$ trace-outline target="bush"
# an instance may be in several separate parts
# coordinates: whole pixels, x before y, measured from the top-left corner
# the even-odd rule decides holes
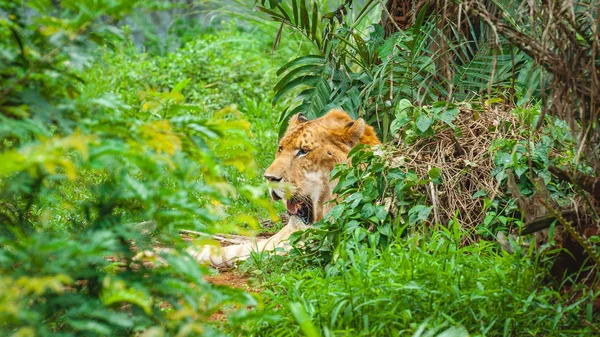
[[[187,245],[177,234],[182,228],[205,232],[232,229],[234,224],[257,222],[249,217],[226,218],[221,205],[229,205],[241,193],[253,200],[254,196],[243,184],[231,185],[226,176],[234,173],[243,178],[253,167],[252,152],[239,150],[249,148],[249,125],[235,108],[216,109],[212,105],[203,110],[199,105],[185,103],[187,80],[168,81],[162,77],[160,89],[142,92],[141,102],[131,96],[131,87],[124,96],[113,83],[127,84],[107,75],[108,82],[94,82],[104,69],[94,63],[93,55],[105,45],[119,43],[120,31],[106,22],[118,19],[141,4],[129,1],[84,2],[64,1],[54,7],[37,2],[21,4],[3,1],[0,5],[1,42],[0,93],[0,275],[0,334],[19,336],[35,335],[44,336],[201,335],[221,335],[209,321],[212,314],[238,305],[237,317],[241,320],[258,302],[258,298],[239,291],[213,287],[202,278],[209,272],[183,252]],[[141,251],[153,249],[157,241],[174,249],[159,256],[168,264],[151,268],[152,258],[135,258]],[[150,70],[143,65],[126,75],[140,78]]]
[[[333,267],[328,269],[306,267],[271,276],[262,294],[269,299],[266,309],[278,313],[274,318],[252,326],[251,335],[287,336],[302,333],[309,335],[307,325],[320,332],[312,336],[387,336],[394,335],[435,336],[445,331],[452,336],[460,336],[553,335],[590,334],[589,330],[581,325],[582,318],[592,322],[593,295],[580,298],[570,305],[560,306],[567,297],[555,290],[539,286],[545,272],[533,263],[531,251],[513,255],[497,250],[495,242],[481,241],[475,245],[461,246],[461,240],[466,233],[456,223],[449,228],[438,226],[395,243],[382,250],[369,249],[366,245],[359,250],[348,250],[340,256]],[[344,243],[352,244],[352,236]],[[584,286],[577,290],[586,291]]]

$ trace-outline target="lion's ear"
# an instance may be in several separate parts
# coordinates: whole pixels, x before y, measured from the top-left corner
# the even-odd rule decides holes
[[[289,119],[288,126],[288,131],[300,124],[304,123],[308,121],[307,117],[303,114],[301,113],[297,113],[299,114],[294,115]]]
[[[360,141],[362,136],[365,131],[366,125],[365,121],[361,118],[357,119],[359,120],[348,122],[344,127],[342,133],[342,137],[343,141],[351,147],[356,146]]]

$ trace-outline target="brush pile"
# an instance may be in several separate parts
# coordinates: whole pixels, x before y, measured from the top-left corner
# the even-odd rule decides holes
[[[456,216],[464,228],[474,229],[477,225],[483,223],[485,215],[484,199],[488,198],[492,200],[505,194],[500,184],[492,174],[494,167],[494,153],[490,153],[490,147],[495,140],[501,138],[518,140],[524,137],[520,131],[521,123],[515,115],[511,113],[511,107],[499,104],[494,106],[475,110],[468,106],[461,107],[459,115],[455,121],[455,130],[447,127],[436,130],[435,136],[420,138],[412,144],[399,143],[394,145],[395,150],[391,155],[393,164],[414,172],[420,177],[427,177],[429,172],[435,168],[439,169],[442,184],[430,183],[423,187],[433,206],[434,221],[445,225]]]

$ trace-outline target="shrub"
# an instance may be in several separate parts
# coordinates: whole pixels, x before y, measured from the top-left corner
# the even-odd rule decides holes
[[[249,125],[234,108],[216,110],[209,106],[210,114],[198,114],[199,105],[185,103],[185,88],[189,81],[165,82],[159,90],[145,92],[141,102],[101,85],[81,84],[84,80],[92,81],[90,68],[101,72],[93,57],[100,47],[119,41],[120,31],[110,24],[141,4],[129,1],[105,1],[97,2],[63,1],[53,7],[50,3],[1,1],[0,8],[1,43],[0,64],[0,206],[0,334],[19,336],[106,336],[221,335],[210,322],[212,313],[242,307],[234,318],[242,318],[259,302],[256,297],[239,291],[214,287],[202,278],[210,271],[194,262],[183,250],[187,245],[177,233],[182,228],[205,232],[231,229],[233,224],[257,221],[248,217],[226,218],[222,209],[241,193],[252,199],[252,193],[231,185],[226,178],[232,171],[243,177],[252,166],[252,152],[239,152],[239,148],[249,149]],[[153,249],[157,241],[174,249],[159,256],[168,263],[151,268],[152,258],[136,257],[141,251]]]

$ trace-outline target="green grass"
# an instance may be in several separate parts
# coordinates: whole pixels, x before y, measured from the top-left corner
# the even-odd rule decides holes
[[[456,235],[445,229],[434,229],[412,235],[408,239],[400,240],[385,250],[366,248],[340,257],[326,269],[298,264],[294,267],[267,267],[271,272],[266,274],[262,294],[267,304],[267,311],[275,314],[252,327],[251,335],[278,336],[299,335],[301,327],[291,303],[299,303],[322,336],[432,336],[451,328],[455,329],[453,336],[464,336],[464,328],[473,336],[556,336],[591,335],[590,330],[582,326],[582,320],[594,321],[590,311],[593,295],[588,289],[581,298],[574,299],[544,285],[545,270],[536,262],[532,252],[509,254],[498,249],[497,243],[484,241],[468,246],[459,246],[463,233]]]

